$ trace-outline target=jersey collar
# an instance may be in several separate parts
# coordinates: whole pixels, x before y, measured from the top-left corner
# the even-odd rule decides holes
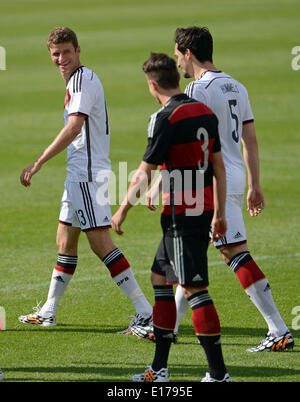
[[[69,78],[69,82],[71,78],[79,69],[84,67],[84,65],[81,65],[73,71]]]
[[[222,73],[222,71],[220,70],[207,70],[203,72],[198,79],[201,79],[205,74],[209,72],[216,73]]]
[[[187,97],[187,95],[183,93],[179,93],[181,94],[174,95],[171,97],[165,105],[165,107],[169,105],[172,101],[177,100],[186,99]]]

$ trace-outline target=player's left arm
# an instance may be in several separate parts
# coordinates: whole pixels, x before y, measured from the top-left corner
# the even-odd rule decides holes
[[[226,192],[226,174],[222,155],[221,151],[213,153],[213,164],[214,176],[213,180],[214,194],[214,214],[211,225],[212,237],[212,241],[217,241],[222,238],[226,235],[227,228],[227,224],[225,214]]]
[[[155,182],[147,193],[146,198],[146,205],[151,211],[155,211],[157,210],[157,206],[155,205],[155,201],[158,197],[162,190],[162,177],[160,173],[159,176]]]
[[[20,177],[21,184],[27,187],[31,185],[31,179],[33,175],[37,173],[46,162],[54,157],[65,149],[76,137],[81,131],[84,121],[87,116],[79,114],[69,116],[67,125],[62,129],[54,140],[43,152],[34,162],[24,169]]]
[[[126,218],[128,212],[136,203],[141,196],[146,192],[148,188],[151,183],[152,179],[157,168],[157,165],[152,164],[142,161],[139,167],[135,173],[128,188],[127,193],[121,205],[117,211],[112,218],[112,227],[115,232],[120,235],[123,234],[121,227],[122,224]]]
[[[265,208],[265,204],[263,191],[260,185],[260,175],[259,156],[257,139],[255,129],[254,122],[249,122],[243,125],[242,139],[244,160],[247,168],[248,178],[247,208],[251,216],[257,216]]]

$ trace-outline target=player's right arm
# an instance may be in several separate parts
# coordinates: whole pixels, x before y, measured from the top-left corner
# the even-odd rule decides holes
[[[112,218],[112,228],[117,234],[122,235],[123,233],[121,226],[125,220],[128,212],[136,203],[141,196],[147,191],[148,187],[151,183],[152,179],[157,168],[157,165],[152,164],[142,161],[139,167],[135,173],[128,188],[127,193],[121,205],[117,211]]]
[[[24,169],[20,177],[21,184],[27,187],[31,185],[31,179],[33,175],[37,173],[46,162],[51,159],[65,149],[76,137],[81,131],[86,116],[82,115],[69,116],[67,125],[63,128],[54,140],[43,152],[34,162]]]

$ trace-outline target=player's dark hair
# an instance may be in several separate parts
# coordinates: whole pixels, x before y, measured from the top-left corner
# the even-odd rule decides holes
[[[48,51],[52,45],[55,45],[63,43],[71,42],[76,50],[78,46],[78,42],[77,37],[74,31],[67,27],[57,27],[52,30],[48,37],[47,43]]]
[[[206,27],[200,27],[193,26],[186,28],[177,28],[175,35],[175,43],[177,43],[178,49],[181,53],[185,54],[186,50],[189,49],[193,54],[200,62],[213,61],[213,40],[212,36],[209,31]]]
[[[160,87],[164,89],[176,89],[179,85],[179,75],[176,64],[175,60],[163,53],[151,53],[150,58],[144,62],[143,67],[143,71],[152,79],[157,82]]]

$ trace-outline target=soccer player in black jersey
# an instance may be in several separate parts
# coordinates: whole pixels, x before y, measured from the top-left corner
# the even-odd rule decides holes
[[[210,382],[226,382],[230,381],[223,359],[220,338],[220,322],[213,302],[208,292],[207,257],[207,250],[209,242],[209,232],[211,226],[214,239],[221,239],[226,232],[225,208],[226,186],[225,172],[219,139],[217,118],[210,109],[203,104],[187,97],[179,88],[179,74],[174,60],[166,55],[153,53],[143,66],[150,92],[163,107],[151,116],[148,129],[148,145],[142,161],[128,189],[126,197],[112,219],[112,227],[119,234],[123,233],[121,226],[125,219],[129,210],[150,184],[155,170],[160,166],[162,178],[162,187],[163,207],[161,217],[163,237],[157,251],[152,267],[151,281],[154,288],[155,302],[153,310],[154,333],[156,340],[155,356],[151,365],[143,373],[132,376],[135,382],[164,382],[169,381],[167,364],[170,347],[173,339],[173,332],[176,321],[176,307],[172,284],[179,282],[184,289],[185,295],[193,311],[193,322],[196,334],[206,353],[209,369],[203,381]]]

